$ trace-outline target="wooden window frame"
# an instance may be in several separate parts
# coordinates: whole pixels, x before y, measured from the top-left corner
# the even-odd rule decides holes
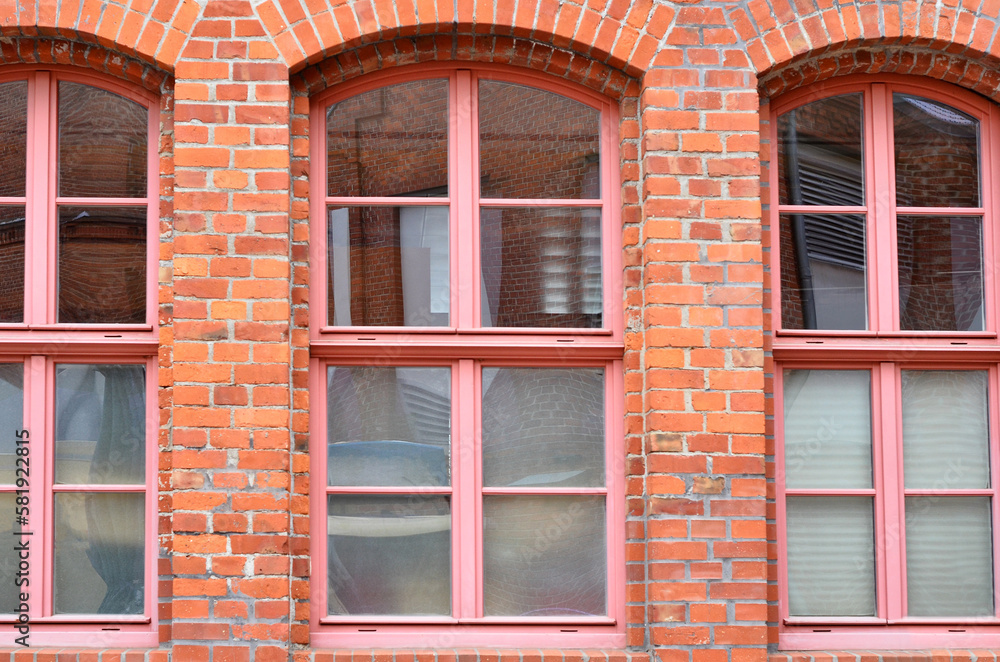
[[[985,98],[940,82],[895,75],[854,75],[810,86],[781,97],[769,106],[772,161],[769,172],[770,236],[771,343],[774,360],[774,415],[778,599],[778,647],[783,650],[886,649],[963,647],[994,647],[1000,645],[1000,493],[998,409],[1000,349],[997,333],[997,281],[991,266],[999,255],[996,223],[1000,215],[997,158],[1000,153],[1000,108]],[[907,618],[904,496],[928,492],[939,495],[975,495],[991,497],[995,617],[988,618]],[[856,494],[874,499],[876,617],[794,617],[789,615],[786,496],[830,496]],[[786,489],[783,444],[783,372],[792,369],[866,370],[871,374],[873,488],[864,490]],[[982,370],[988,374],[990,488],[979,490],[905,490],[902,479],[902,414],[901,373],[906,370]],[[781,275],[778,216],[782,213],[865,213],[868,327],[865,331],[783,329],[781,315]],[[983,217],[984,331],[900,331],[895,219],[897,212],[909,215],[948,214]],[[967,113],[980,121],[980,208],[895,207],[891,93],[902,92],[936,100]],[[821,99],[849,93],[863,93],[864,205],[856,207],[779,205],[778,118],[787,111]]]
[[[159,97],[149,92],[103,75],[60,66],[12,66],[3,68],[0,83],[28,81],[26,190],[24,197],[0,197],[0,205],[24,205],[26,222],[24,320],[19,323],[0,323],[0,362],[24,364],[24,427],[30,432],[30,512],[28,529],[32,531],[29,588],[30,645],[34,646],[97,645],[111,647],[145,647],[157,645],[157,443],[159,418],[157,408],[157,268],[159,237]],[[67,492],[132,493],[144,494],[144,607],[141,615],[93,614],[53,614],[54,568],[54,495]],[[145,467],[143,483],[116,485],[64,485],[55,483],[55,366],[59,364],[136,365],[145,366]],[[146,207],[146,297],[144,322],[135,324],[71,324],[58,322],[58,205]],[[96,87],[142,105],[147,111],[147,184],[144,196],[134,198],[70,197],[58,196],[58,83],[65,81]],[[0,616],[5,645],[14,645],[17,616],[4,614]],[[16,491],[14,485],[0,487],[2,494]]]
[[[622,272],[617,128],[618,110],[607,98],[547,76],[502,66],[433,63],[366,77],[321,93],[311,100],[311,172],[319,174],[311,179],[310,290],[310,384],[311,475],[316,477],[310,503],[314,533],[310,540],[313,572],[310,622],[313,643],[319,647],[372,646],[439,646],[443,645],[617,647],[625,646],[625,520]],[[452,616],[439,618],[327,616],[326,495],[344,490],[326,487],[326,375],[328,366],[450,366],[452,383],[452,484],[441,491],[452,495]],[[607,613],[606,617],[513,618],[482,617],[482,573],[479,567],[482,545],[481,494],[496,491],[482,487],[479,441],[481,367],[601,367],[605,381],[605,485],[601,488],[562,489],[559,494],[602,494],[606,497]],[[459,288],[463,275],[479,274],[479,208],[507,206],[586,207],[601,209],[603,329],[501,328],[480,326],[480,287]],[[328,204],[448,206],[451,307],[448,327],[335,327],[327,324],[326,211]],[[373,89],[404,82],[433,78],[449,80],[448,198],[330,197],[326,190],[326,109],[333,103]],[[479,199],[476,81],[483,79],[517,83],[557,93],[601,111],[600,199]],[[365,493],[393,493],[393,489],[366,488]]]

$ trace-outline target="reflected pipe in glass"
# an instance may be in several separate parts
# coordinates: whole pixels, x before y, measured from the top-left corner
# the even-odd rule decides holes
[[[813,288],[813,282],[806,239],[805,216],[801,214],[795,214],[791,216],[792,228],[792,237],[798,270],[798,276],[800,287],[804,329],[817,329],[816,309]],[[797,136],[795,110],[790,111],[785,140],[787,155],[787,173],[790,201],[792,205],[802,205],[801,184],[798,169]]]

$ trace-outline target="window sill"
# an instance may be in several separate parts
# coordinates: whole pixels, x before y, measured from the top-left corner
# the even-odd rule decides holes
[[[295,657],[295,662],[394,662],[479,662],[650,662],[649,653],[602,649],[524,649],[463,648],[438,650],[394,648],[393,650],[379,649],[357,649],[313,650],[308,652],[308,657]],[[778,662],[791,662],[786,659]],[[552,642],[553,647],[558,642]],[[794,662],[809,662],[803,660]]]
[[[998,653],[995,649],[983,650],[972,648],[955,649],[927,648],[928,649],[872,651],[867,649],[855,651],[834,650],[814,651],[782,651],[768,654],[768,662],[952,662],[957,659],[988,661],[993,662],[998,659]]]

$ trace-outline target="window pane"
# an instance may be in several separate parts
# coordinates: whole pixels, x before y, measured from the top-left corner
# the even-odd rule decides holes
[[[862,138],[862,94],[848,94],[816,101],[783,114],[778,120],[779,204],[798,205],[856,206],[864,204],[864,184]]]
[[[868,326],[866,286],[866,252],[865,217],[861,215],[795,215],[781,215],[779,223],[780,239],[782,327],[788,329],[863,330]]]
[[[906,497],[906,550],[908,615],[932,617],[969,616],[994,616],[993,595],[991,509],[989,497],[934,497]]]
[[[552,368],[484,368],[482,372],[483,387],[482,426],[483,480],[485,486],[516,486],[520,487],[553,486],[595,487],[604,485],[604,370],[589,368],[556,369]]]
[[[865,370],[787,370],[783,372],[785,485],[789,488],[871,488],[872,484],[871,373]]]
[[[0,322],[17,323],[23,321],[24,313],[25,244],[25,212],[23,206],[0,206],[0,271],[5,275],[0,281]]]
[[[567,208],[481,208],[482,327],[527,327],[600,328],[602,324],[601,216],[599,210]]]
[[[143,198],[147,196],[147,176],[148,110],[141,105],[114,93],[87,85],[63,81],[59,85],[59,195],[70,197],[98,197]]]
[[[984,330],[984,319],[982,223],[979,217],[898,216],[897,222],[898,260],[899,264],[900,328],[906,330],[979,331]]]
[[[449,237],[449,217],[447,207],[351,207],[328,209],[329,266],[328,271],[328,324],[338,326],[447,326],[449,322],[450,298]]]
[[[16,450],[18,446],[15,432],[23,430],[23,379],[24,367],[21,362],[11,364],[0,364],[0,483],[8,485],[14,484],[16,479]],[[0,509],[0,522],[4,521],[7,511]],[[21,475],[30,480],[30,476]]]
[[[481,194],[482,198],[591,199],[600,197],[600,112],[584,104],[554,93],[518,84],[483,79],[479,85],[479,127]]]
[[[989,488],[989,440],[987,402],[987,371],[902,371],[902,405],[904,476],[905,488],[944,490],[963,488]]]
[[[791,616],[872,616],[876,614],[875,591],[874,533],[872,499],[868,497],[787,497],[786,504],[789,610]]]
[[[387,86],[366,92],[332,105],[327,112],[328,186],[329,196],[447,196],[448,179],[448,80],[442,79],[416,81]]]
[[[141,484],[145,482],[145,441],[146,419],[144,365],[92,365],[60,364],[56,366],[55,387],[55,483],[60,484]]]
[[[896,204],[902,207],[978,207],[980,203],[979,188],[979,122],[974,118],[943,103],[906,94],[893,94],[893,112],[896,177]]]
[[[484,612],[486,616],[512,616],[603,615],[607,613],[606,596],[606,556],[605,505],[603,496],[483,496],[483,530]]]
[[[16,81],[0,84],[0,196],[25,196],[27,128],[27,81]]]
[[[451,609],[450,554],[451,517],[448,497],[413,495],[397,496],[328,496],[328,610],[330,614],[375,614],[448,615]]]
[[[59,207],[59,223],[58,322],[66,323],[140,324],[146,322],[146,245],[147,211],[145,207]]]
[[[21,538],[13,535],[14,531],[35,529],[35,522],[40,522],[40,517],[34,518],[30,512],[27,517],[31,518],[31,527],[14,526],[15,508],[15,493],[2,493],[0,497],[0,536],[5,542],[0,553],[0,615],[15,612],[19,605],[18,593],[24,589],[15,584],[20,561],[18,553],[13,547],[21,542]],[[23,537],[31,545],[30,536]],[[27,572],[27,568],[20,567],[21,572]]]
[[[144,612],[144,584],[145,534],[144,495],[133,493],[56,493],[55,500],[54,612],[58,614],[140,614]]]
[[[413,485],[436,486],[449,484],[449,466],[451,417],[450,368],[417,367],[375,368],[373,367],[329,367],[327,375],[328,475],[328,485],[407,486]]]

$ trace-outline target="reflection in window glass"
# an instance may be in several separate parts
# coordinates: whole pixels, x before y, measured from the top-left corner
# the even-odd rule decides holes
[[[59,87],[59,195],[67,197],[145,198],[147,194],[147,175],[148,111],[142,105],[111,92],[83,84],[61,81]]]
[[[449,227],[448,207],[363,207],[331,208],[328,212],[328,323],[333,326],[448,326],[450,306]]]
[[[518,84],[483,79],[479,85],[479,123],[481,194],[482,198],[575,199],[600,197],[600,114],[598,110],[558,94]]]
[[[446,615],[451,611],[450,555],[451,519],[448,497],[412,494],[397,496],[329,496],[328,501],[328,613],[339,614]]]
[[[893,113],[896,202],[900,207],[978,207],[980,203],[979,148],[979,122],[974,118],[943,103],[906,94],[893,94]]]
[[[25,196],[27,139],[27,81],[14,81],[0,84],[0,197]]]
[[[481,208],[482,327],[527,327],[600,328],[602,323],[601,211],[593,209],[565,208],[485,208]]]
[[[0,365],[0,431],[4,431],[0,436],[0,484],[10,485],[15,483],[17,437],[14,433],[23,429],[24,389],[24,363],[6,363]],[[25,476],[22,472],[21,476],[30,481],[30,476]]]
[[[781,265],[782,326],[787,329],[862,330],[868,327],[866,267],[865,217],[860,215],[820,215],[790,214],[779,218]]]
[[[328,485],[404,486],[436,486],[449,484],[449,461],[451,434],[451,370],[446,367],[396,367],[382,368],[341,366],[328,368],[327,378],[328,450]]]
[[[147,211],[145,207],[59,207],[58,318],[59,323],[138,324],[146,322]]]
[[[60,484],[141,484],[145,482],[145,434],[146,428],[145,365],[103,365],[58,364],[56,368],[55,405],[55,483]]]
[[[898,248],[900,328],[904,330],[937,331],[981,331],[986,327],[984,318],[982,222],[979,217],[901,216],[897,216],[897,244]]]
[[[605,443],[603,370],[591,368],[484,368],[482,372],[483,387],[482,426],[483,480],[485,486],[548,487],[595,487],[604,485],[604,449]]]
[[[607,613],[606,578],[607,572],[604,498],[599,496],[521,495],[515,496],[485,496],[483,500],[483,532],[484,612],[486,616],[574,616],[603,615]]]
[[[0,281],[0,322],[22,322],[24,318],[25,246],[25,211],[23,206],[0,206],[0,270],[5,275]]]
[[[862,95],[849,94],[815,101],[783,114],[778,120],[779,204],[800,205],[852,206],[864,204],[862,132]]]
[[[58,493],[54,496],[55,506],[54,613],[61,614],[140,614],[144,611],[145,518],[144,513],[144,495],[135,493]]]
[[[387,86],[359,94],[330,106],[327,115],[327,162],[328,196],[448,196],[448,80],[441,79],[416,81]]]

